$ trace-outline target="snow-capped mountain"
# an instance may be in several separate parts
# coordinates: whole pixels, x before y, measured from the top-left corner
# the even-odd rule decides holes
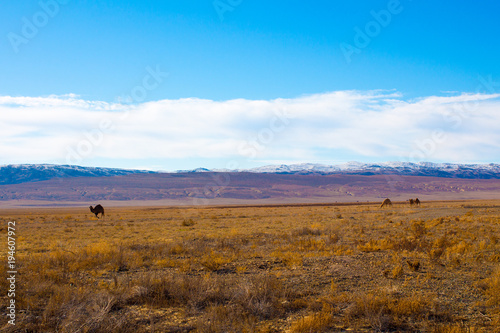
[[[500,164],[463,164],[441,163],[419,162],[420,163],[402,162],[368,163],[349,162],[344,164],[334,165],[313,164],[307,163],[287,165],[271,165],[244,170],[243,171],[259,173],[303,174],[348,174],[369,175],[392,174],[415,176],[424,176],[454,178],[483,179],[500,179]]]
[[[335,165],[329,165],[310,163],[270,165],[248,169],[239,169],[235,170],[223,169],[212,169],[200,168],[188,171],[184,170],[177,172],[240,172],[263,173],[290,174],[344,174],[367,175],[376,175],[393,174],[413,176],[423,176],[453,178],[482,179],[500,179],[500,164],[464,164],[442,163],[420,162],[416,163],[408,162],[361,163],[359,162],[347,162],[347,163]]]
[[[47,180],[54,178],[85,177],[96,177],[113,176],[126,175],[136,173],[152,173],[151,171],[135,170],[131,170],[111,168],[87,167],[68,165],[38,164],[21,164],[17,165],[8,165],[0,166],[0,185],[7,184],[14,184],[28,182]]]
[[[0,166],[0,203],[13,200],[26,204],[23,200],[37,200],[62,203],[67,202],[89,202],[137,200],[178,200],[187,204],[198,204],[199,199],[229,200],[228,203],[235,203],[231,200],[271,200],[275,202],[301,202],[302,200],[324,202],[376,201],[389,196],[398,200],[416,196],[434,200],[438,198],[442,200],[500,198],[500,164],[445,164],[392,162],[367,164],[352,162],[338,165],[307,164],[274,165],[244,170],[215,170],[200,168],[180,173],[57,165],[16,165]],[[225,175],[213,174],[216,172],[233,172]]]
[[[421,163],[399,162],[371,163],[348,162],[344,164],[334,165],[312,164],[314,163],[271,165],[248,169],[229,170],[225,169],[213,169],[199,168],[192,170],[180,170],[176,173],[232,172],[242,172],[276,174],[289,174],[306,175],[310,174],[321,175],[343,174],[350,175],[388,175],[421,176],[452,178],[481,179],[500,179],[500,164],[459,164],[419,162]],[[88,177],[104,177],[125,175],[141,173],[169,173],[140,170],[132,170],[112,168],[88,167],[69,165],[37,164],[21,164],[17,165],[8,165],[0,166],[0,185],[22,183],[46,180],[57,178]]]
[[[189,173],[206,172],[218,172],[218,170],[212,170],[205,168],[200,167],[195,169],[189,170],[177,170],[176,173]]]

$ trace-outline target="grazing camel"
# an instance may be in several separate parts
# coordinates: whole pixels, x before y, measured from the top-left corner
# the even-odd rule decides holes
[[[99,218],[98,215],[100,213],[102,218],[105,215],[104,210],[104,208],[99,204],[94,207],[91,206],[89,207],[91,212],[94,213],[97,218]]]
[[[416,206],[420,206],[421,203],[419,199],[417,198],[416,197],[415,201],[414,201]]]
[[[392,206],[392,203],[390,199],[388,198],[386,198],[383,202],[380,207],[381,208],[385,206]]]
[[[410,206],[413,206],[415,203],[416,202],[412,199],[408,199]]]

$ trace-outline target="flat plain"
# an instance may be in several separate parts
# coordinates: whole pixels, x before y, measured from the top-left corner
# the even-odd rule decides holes
[[[467,201],[424,201],[419,208],[402,202],[381,209],[379,203],[179,207],[106,207],[106,217],[97,220],[86,207],[0,209],[0,229],[2,239],[6,239],[8,221],[16,221],[17,253],[16,326],[9,325],[4,315],[0,324],[4,332],[365,332],[500,332],[500,200],[471,200]],[[3,292],[1,310],[6,313],[7,295]],[[8,280],[0,279],[1,290],[8,290]],[[6,265],[1,265],[1,276],[6,276]],[[7,262],[5,245],[1,260]]]

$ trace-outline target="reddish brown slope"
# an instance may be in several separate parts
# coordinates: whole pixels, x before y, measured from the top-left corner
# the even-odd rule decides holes
[[[177,200],[188,203],[203,203],[205,199],[221,201],[228,200],[254,200],[280,202],[305,202],[318,201],[329,202],[378,200],[387,197],[399,200],[405,200],[410,197],[419,196],[428,199],[467,199],[500,198],[500,180],[478,180],[407,176],[389,176],[377,175],[373,176],[351,175],[303,175],[240,173],[183,173],[181,174],[139,174],[111,177],[54,179],[46,181],[0,186],[0,201],[19,200],[37,200],[65,202],[92,202],[106,200],[120,201],[131,200]]]

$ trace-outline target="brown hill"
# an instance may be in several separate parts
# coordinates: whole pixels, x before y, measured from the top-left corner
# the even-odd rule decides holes
[[[232,173],[207,173],[137,174],[109,177],[86,177],[55,179],[45,181],[5,185],[0,185],[0,205],[5,206],[11,203],[26,204],[30,202],[34,205],[42,204],[55,205],[80,204],[92,202],[106,202],[117,205],[129,204],[132,200],[137,203],[198,205],[203,204],[284,203],[315,202],[347,202],[378,201],[388,197],[396,201],[403,201],[412,197],[428,200],[500,199],[500,180],[496,179],[483,180],[391,175],[308,175],[286,174]]]

